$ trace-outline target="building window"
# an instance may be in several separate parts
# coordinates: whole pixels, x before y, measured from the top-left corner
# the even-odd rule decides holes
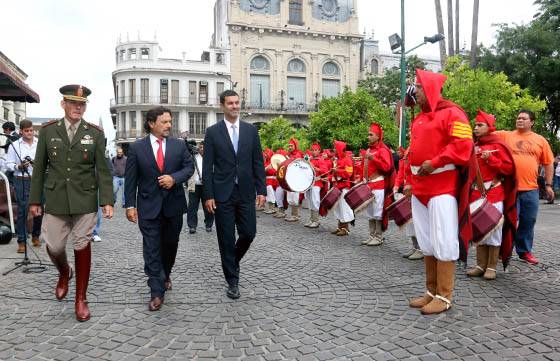
[[[144,60],[148,59],[150,58],[149,53],[149,48],[141,48],[141,59]]]
[[[333,62],[328,62],[323,65],[322,72],[323,77],[322,82],[322,94],[323,98],[328,98],[337,96],[340,92],[340,71],[338,65]]]
[[[288,71],[294,73],[305,73],[306,69],[305,65],[303,61],[299,59],[292,59],[288,64]]]
[[[136,48],[132,48],[128,49],[128,56],[129,60],[136,60],[137,58],[137,52]]]
[[[166,79],[161,79],[160,82],[160,103],[165,104],[169,103],[168,102],[168,80]]]
[[[290,77],[290,75],[287,79],[287,85],[288,109],[299,110],[304,110],[306,103],[306,77]]]
[[[125,103],[125,80],[121,80],[120,83],[120,103],[123,104]]]
[[[144,103],[148,103],[149,101],[149,79],[143,78],[145,79],[141,79],[141,90],[140,88],[141,96],[141,102]]]
[[[129,112],[130,122],[130,130],[132,131],[136,131],[137,129],[136,115],[136,111],[131,111]]]
[[[172,119],[172,123],[171,121],[172,126],[171,133],[172,131],[172,136],[177,137],[180,135],[179,128],[180,113],[178,112],[173,112],[171,113]]]
[[[123,49],[124,50],[120,50],[119,55],[119,59],[121,62],[125,60],[125,50]]]
[[[171,83],[171,103],[174,104],[178,104],[179,102],[179,80],[172,80]]]
[[[289,3],[289,24],[299,25],[303,25],[303,0],[290,0]]]
[[[123,133],[125,133],[127,128],[126,125],[126,112],[121,112],[120,123],[121,133],[122,131],[123,135],[122,137],[126,137],[126,134]]]
[[[208,101],[208,85],[207,81],[200,81],[199,84],[199,103],[202,104],[206,104]]]
[[[378,75],[379,73],[379,64],[377,59],[372,59],[371,62],[371,73],[374,75]]]
[[[142,122],[141,127],[141,133],[143,137],[145,134],[144,125],[146,121],[147,113],[147,111],[141,111],[141,118]]]
[[[222,92],[224,92],[224,82],[217,82],[216,85],[217,95],[216,99],[220,99],[219,98]]]
[[[191,135],[193,134],[200,135],[205,134],[205,132],[207,124],[207,113],[202,113],[192,112],[190,113],[189,114],[189,131]]]
[[[223,53],[216,53],[216,63],[219,64],[224,64],[225,62],[225,57]]]
[[[268,108],[270,104],[270,62],[264,57],[259,55],[252,59],[251,64],[250,85],[249,92],[250,102],[249,107],[252,108],[261,109]]]
[[[3,107],[3,114],[4,118],[6,121],[10,119],[8,119],[9,117],[9,109],[5,107]]]
[[[217,123],[223,121],[224,119],[224,113],[216,113],[216,121]]]
[[[129,79],[129,87],[130,101],[131,103],[135,103],[136,101],[136,80],[134,79]]]
[[[195,81],[189,81],[188,104],[196,104],[197,94],[197,82]]]
[[[15,117],[15,122],[17,126],[20,122],[20,118],[21,118],[20,114],[17,114],[16,112]]]

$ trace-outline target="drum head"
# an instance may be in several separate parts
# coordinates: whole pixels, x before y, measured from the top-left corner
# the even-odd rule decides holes
[[[471,203],[470,204],[470,213],[472,214],[476,212],[483,204],[485,200],[484,198],[481,198]]]
[[[285,178],[287,183],[293,192],[304,192],[312,186],[314,182],[315,174],[311,164],[301,159],[296,159],[288,165]]]

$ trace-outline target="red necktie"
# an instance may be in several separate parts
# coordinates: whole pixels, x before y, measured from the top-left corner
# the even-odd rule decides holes
[[[157,160],[156,158],[157,165],[161,173],[162,171],[163,173],[164,165],[164,160],[163,149],[162,145],[163,141],[162,139],[157,139],[157,144],[158,142],[159,147],[157,151]]]

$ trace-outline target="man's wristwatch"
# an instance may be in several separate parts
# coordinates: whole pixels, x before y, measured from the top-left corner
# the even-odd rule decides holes
[[[546,183],[545,186],[550,187],[554,186],[550,183]]]

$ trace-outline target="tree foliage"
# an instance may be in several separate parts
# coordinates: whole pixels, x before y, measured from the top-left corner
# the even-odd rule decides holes
[[[497,129],[513,129],[515,125],[515,120],[520,109],[529,109],[538,114],[545,108],[544,102],[531,95],[527,89],[523,89],[518,85],[511,82],[505,74],[489,72],[479,68],[471,69],[466,63],[462,63],[459,57],[450,57],[444,72],[448,77],[443,90],[443,96],[459,104],[467,113],[470,119],[474,119],[479,108],[496,116]]]
[[[306,149],[309,147],[308,132],[306,128],[301,128],[297,129],[290,121],[281,117],[273,119],[269,122],[261,126],[259,133],[263,149],[268,148],[275,150],[281,148],[286,149],[288,143],[291,138],[296,138],[299,142],[299,148]]]
[[[367,147],[367,137],[369,126],[374,121],[381,124],[383,128],[385,141],[393,145],[397,145],[398,131],[390,110],[365,90],[359,87],[355,93],[347,89],[337,97],[322,100],[319,107],[319,111],[310,114],[310,126],[308,134],[309,140],[316,141],[324,148],[333,148],[333,140],[342,140],[346,142],[349,150],[356,151]]]
[[[512,26],[504,24],[499,25],[496,44],[488,49],[483,49],[479,64],[482,68],[495,72],[504,72],[512,82],[529,89],[532,94],[538,96],[546,102],[546,111],[542,114],[545,122],[541,122],[542,129],[548,133],[548,138],[556,141],[556,135],[560,129],[560,28],[560,3],[556,0],[536,0],[535,4],[539,6],[539,10],[530,24]]]

